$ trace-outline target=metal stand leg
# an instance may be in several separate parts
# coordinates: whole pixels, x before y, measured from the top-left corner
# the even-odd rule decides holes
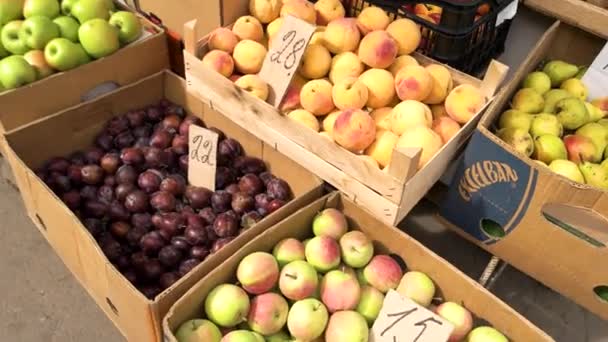
[[[484,287],[489,290],[500,276],[508,264],[497,257],[493,256],[490,260],[484,271],[479,279],[479,283]]]

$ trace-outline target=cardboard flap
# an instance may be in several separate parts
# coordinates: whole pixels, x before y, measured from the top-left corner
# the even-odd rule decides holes
[[[547,203],[542,206],[541,211],[542,215],[550,222],[557,225],[566,230],[582,238],[597,247],[605,247],[608,242],[608,217],[591,209],[577,206],[571,204],[553,203]]]

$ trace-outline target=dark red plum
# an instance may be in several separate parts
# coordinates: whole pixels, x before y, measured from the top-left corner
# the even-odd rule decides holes
[[[138,180],[138,187],[147,193],[151,193],[155,192],[159,189],[162,179],[157,173],[149,171],[145,171],[139,175]]]
[[[148,195],[144,192],[140,190],[134,190],[126,196],[124,205],[129,212],[136,213],[141,213],[147,211],[148,207]]]
[[[182,213],[185,218],[186,226],[197,227],[204,228],[207,224],[204,219],[195,213]]]
[[[113,149],[114,147],[114,137],[106,132],[103,132],[97,136],[95,142],[96,145],[100,148],[105,151],[109,151]]]
[[[214,231],[218,237],[223,238],[237,235],[239,226],[235,217],[231,215],[226,213],[221,213],[223,214],[219,214],[213,224]]]
[[[95,185],[100,184],[103,180],[104,174],[103,170],[100,166],[91,164],[82,167],[81,172],[81,178],[84,183],[91,185]]]
[[[66,159],[62,157],[55,157],[50,160],[47,164],[47,170],[50,172],[55,172],[63,174],[66,172],[70,165],[70,162]]]
[[[163,113],[162,109],[157,106],[151,106],[146,109],[146,116],[149,121],[156,122],[160,121],[163,117]]]
[[[212,242],[218,239],[218,237],[215,232],[213,228],[213,224],[210,224],[205,227],[207,235],[209,242]]]
[[[114,265],[121,271],[123,271],[130,268],[131,267],[130,260],[129,256],[122,254],[114,263]]]
[[[133,254],[132,254],[130,258],[131,263],[132,267],[136,270],[136,272],[140,273],[143,268],[145,263],[149,260],[148,256],[143,252],[137,252]]]
[[[170,147],[173,139],[173,134],[165,130],[158,130],[152,134],[150,138],[150,146],[158,148],[163,149]]]
[[[193,258],[182,261],[179,267],[178,272],[182,277],[189,273],[191,271],[197,266],[201,263],[201,260]]]
[[[125,116],[127,119],[131,128],[135,128],[139,127],[145,123],[146,117],[146,113],[142,110],[133,110],[135,111],[130,111],[125,114]]]
[[[125,183],[121,184],[118,184],[115,189],[115,198],[123,203],[129,193],[137,189],[135,185],[131,183]]]
[[[163,265],[161,264],[159,260],[155,259],[148,259],[144,264],[142,270],[141,275],[143,279],[150,282],[159,280],[160,276],[164,271]]]
[[[160,287],[164,290],[170,287],[174,284],[181,278],[180,275],[175,272],[166,272],[168,273],[164,273],[160,276],[159,283]]]
[[[85,157],[85,161],[89,164],[99,164],[101,159],[105,153],[101,148],[95,147],[93,147],[85,151],[84,155]]]
[[[161,231],[166,232],[165,235],[172,237],[183,231],[186,224],[184,217],[182,214],[175,212],[168,213],[161,213],[153,216],[161,218],[158,220],[154,220],[155,226]]]
[[[268,213],[269,214],[273,213],[274,212],[280,208],[285,205],[285,201],[277,199],[275,199],[271,201],[267,207]]]
[[[222,238],[215,241],[211,249],[211,253],[215,253],[228,244],[235,238],[233,237],[228,237],[226,238]]]
[[[132,269],[127,269],[129,270],[124,270],[122,273],[125,278],[132,284],[136,284],[138,280],[136,272]]]
[[[149,138],[152,133],[152,125],[148,124],[145,124],[140,126],[134,127],[132,131],[133,135],[136,139],[145,138]]]
[[[264,185],[261,179],[257,175],[249,173],[241,177],[238,184],[240,191],[248,195],[253,196],[262,192],[264,188]]]
[[[82,221],[82,222],[86,229],[90,232],[92,236],[96,238],[100,236],[104,231],[104,225],[101,220],[93,218],[87,218]]]
[[[150,141],[149,137],[140,137],[139,139],[138,137],[133,147],[138,148],[144,148],[149,147],[149,141]]]
[[[114,189],[110,186],[104,185],[100,187],[99,186],[97,193],[97,198],[101,201],[109,204],[110,203],[114,200]]]
[[[130,147],[128,148],[124,148],[121,152],[120,157],[123,163],[127,165],[139,166],[143,164],[145,160],[144,161],[144,156],[142,150],[139,148],[134,147]]]
[[[223,189],[230,184],[235,182],[236,180],[236,175],[235,173],[231,168],[221,166],[216,168],[215,185],[216,190],[219,189]]]
[[[247,156],[240,156],[234,159],[233,167],[242,174],[246,174],[251,173],[258,174],[266,171],[266,166],[264,161],[258,158]]]
[[[211,207],[206,207],[199,211],[199,216],[202,218],[206,225],[211,225],[215,221],[216,215],[214,211]]]
[[[238,184],[239,183],[233,183],[227,186],[226,186],[224,190],[229,193],[233,196],[240,191]]]
[[[106,214],[108,210],[108,205],[100,201],[94,200],[87,200],[84,204],[84,211],[87,216],[95,218],[102,218]]]
[[[178,155],[185,155],[188,153],[189,145],[188,137],[186,136],[181,135],[177,135],[173,138],[171,147],[173,151]]]
[[[211,205],[213,209],[216,213],[222,213],[228,211],[231,207],[232,195],[224,190],[220,190],[213,193],[211,197]]]
[[[199,260],[204,260],[210,253],[210,251],[208,247],[204,246],[193,246],[190,250],[189,254],[191,258],[195,258]]]
[[[184,117],[186,113],[183,107],[180,106],[175,104],[171,104],[166,107],[165,112],[167,116],[174,115],[178,116],[178,117],[182,118]]]
[[[194,124],[201,127],[205,127],[202,121],[197,117],[196,116],[188,115],[182,122],[180,125],[179,130],[179,134],[188,137],[190,125]]]
[[[137,181],[138,176],[137,172],[133,166],[129,165],[122,165],[124,166],[120,166],[116,173],[116,179],[118,184],[135,184],[136,179]]]
[[[82,166],[86,164],[86,160],[85,157],[84,152],[80,151],[75,151],[77,152],[72,153],[69,158],[70,163],[74,165]]]
[[[116,178],[112,175],[106,175],[104,178],[103,184],[108,186],[115,187],[117,184]]]
[[[135,142],[136,140],[132,133],[128,131],[126,131],[121,133],[115,137],[114,142],[115,147],[119,149],[126,148],[132,146]]]
[[[180,126],[182,122],[182,118],[180,116],[173,114],[169,114],[171,115],[167,115],[160,123],[160,126],[162,129],[172,133],[176,133],[179,129]]]
[[[60,194],[71,190],[72,186],[69,177],[55,172],[48,176],[47,185],[55,192]]]
[[[243,192],[238,192],[232,196],[231,207],[237,214],[241,215],[255,208],[255,202],[254,198],[250,195]]]
[[[268,195],[274,199],[278,199],[284,201],[289,201],[292,197],[291,190],[289,186],[285,181],[281,179],[276,178],[271,180],[267,183],[267,187],[266,191]]]
[[[170,165],[170,160],[171,156],[165,151],[159,148],[155,147],[149,147],[144,151],[144,155],[146,166],[150,168],[162,168],[166,167]]]
[[[142,251],[148,255],[155,255],[159,252],[161,248],[165,246],[165,242],[160,234],[156,231],[152,231],[145,234],[141,239],[139,244]]]
[[[115,136],[125,131],[129,128],[129,123],[128,119],[124,116],[119,116],[112,118],[107,124],[105,130],[108,133]]]
[[[147,233],[148,233],[148,230],[142,227],[134,226],[127,233],[126,237],[125,237],[127,242],[129,246],[134,247],[138,247],[140,246],[140,242],[143,236]]]
[[[251,211],[244,214],[241,218],[241,227],[247,229],[251,227],[263,219],[262,215],[261,215],[256,211]]]
[[[88,185],[86,185],[80,189],[80,196],[82,200],[96,200],[97,198],[97,187]]]
[[[192,186],[188,186],[185,191],[184,196],[189,203],[192,208],[197,209],[201,209],[210,205],[213,192],[206,188]]]
[[[139,288],[139,289],[144,296],[149,299],[152,300],[157,296],[162,293],[162,289],[157,285],[153,285],[149,284],[148,285],[144,285]]]
[[[154,209],[165,212],[174,211],[176,204],[176,199],[171,193],[164,191],[159,191],[151,195],[150,200],[150,204]]]
[[[187,155],[183,155],[179,157],[178,163],[180,168],[183,172],[187,172],[188,170],[188,166],[189,156]]]
[[[161,182],[159,189],[163,191],[167,191],[175,196],[179,196],[185,193],[186,185],[186,181],[184,177],[178,174],[171,174]]]
[[[260,179],[261,179],[265,186],[267,186],[268,182],[271,180],[276,178],[273,174],[268,171],[264,171],[266,172],[263,172],[258,175]]]
[[[184,236],[190,245],[196,246],[197,245],[201,245],[207,242],[207,238],[206,229],[202,227],[193,226],[189,226],[188,228],[187,226],[184,232]]]
[[[255,206],[259,213],[260,212],[263,216],[267,215],[268,211],[268,206],[272,200],[272,198],[265,193],[260,193],[262,194],[257,194],[254,199],[255,199]]]
[[[80,192],[77,190],[72,190],[65,193],[61,196],[62,200],[66,205],[69,208],[73,210],[77,209],[80,205],[81,201]]]
[[[131,227],[128,223],[121,221],[116,221],[118,222],[113,222],[110,226],[110,232],[115,238],[120,240],[125,239],[126,239],[127,235],[131,229]]]
[[[228,138],[219,142],[217,149],[217,157],[218,165],[223,166],[231,166],[235,159],[243,154],[243,149],[239,142],[232,138]]]
[[[115,262],[121,256],[123,251],[121,246],[120,243],[115,240],[111,239],[107,239],[101,246],[102,251],[103,251],[106,256],[110,261]]]
[[[150,214],[146,213],[136,213],[131,216],[131,224],[135,227],[139,227],[143,228],[147,230],[151,229],[153,227],[152,222],[152,217]]]
[[[118,221],[129,221],[131,218],[130,212],[119,202],[118,201],[114,201],[109,205],[108,216],[109,216],[111,220]]]
[[[159,261],[166,267],[171,268],[178,266],[182,259],[183,255],[181,251],[175,247],[170,245],[167,245],[160,250],[158,256]]]
[[[191,248],[192,247],[184,236],[176,236],[171,239],[171,240],[170,244],[179,250],[183,253],[187,253]]]

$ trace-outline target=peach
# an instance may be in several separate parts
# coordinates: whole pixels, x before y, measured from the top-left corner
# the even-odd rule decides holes
[[[243,76],[244,75],[236,74],[232,74],[229,78],[233,83],[237,81],[239,78]]]
[[[460,131],[460,125],[454,120],[447,116],[443,116],[433,120],[432,128],[441,138],[444,144],[445,144],[454,136]]]
[[[377,169],[380,169],[380,166],[377,161],[373,158],[367,155],[357,155],[357,158],[361,159],[365,163],[367,163]]]
[[[335,121],[333,131],[334,141],[349,151],[356,153],[365,149],[374,141],[376,132],[375,123],[368,113],[359,109],[349,109],[342,111]]]
[[[335,84],[342,80],[346,78],[353,77],[359,77],[363,73],[364,69],[364,65],[356,54],[352,52],[345,52],[337,55],[333,57],[330,71],[329,76],[332,83]]]
[[[418,148],[422,149],[417,169],[420,169],[430,161],[441,148],[443,146],[443,142],[440,136],[431,129],[425,126],[421,125],[414,127],[407,130],[402,134],[397,144],[397,147],[412,148]]]
[[[267,24],[279,17],[280,12],[282,5],[282,0],[249,0],[249,10],[251,14],[263,24]]]
[[[420,29],[416,23],[409,19],[404,18],[396,20],[389,24],[386,30],[396,41],[398,46],[398,55],[407,55],[415,51],[420,44],[421,38],[421,34]]]
[[[363,270],[363,276],[368,284],[374,287],[383,293],[387,292],[391,289],[396,289],[402,276],[402,271],[400,266],[394,259],[387,255],[375,255]]]
[[[473,318],[470,312],[459,304],[452,302],[444,302],[437,307],[436,312],[437,314],[451,323],[455,328],[449,338],[448,342],[462,341],[467,335],[473,327]]]
[[[340,18],[332,21],[327,25],[324,36],[325,40],[325,44],[329,51],[335,54],[351,51],[355,51],[359,44],[361,36],[356,24],[356,20],[353,18]]]
[[[233,57],[235,64],[237,70],[244,74],[256,74],[261,70],[267,51],[265,47],[258,42],[251,40],[242,40],[236,45],[233,53]]]
[[[345,17],[345,10],[340,0],[318,0],[314,5],[317,15],[317,25],[326,25],[333,20],[336,19]]]
[[[398,286],[396,291],[401,295],[412,300],[422,306],[429,307],[435,294],[435,286],[432,280],[425,273],[414,271],[410,271],[403,276]]]
[[[333,208],[328,208],[317,214],[313,220],[312,227],[315,236],[327,236],[337,240],[341,238],[348,230],[348,224],[344,215],[341,211]]]
[[[279,32],[284,20],[281,16],[268,24],[266,30],[269,46],[272,46],[272,41],[278,32]]]
[[[327,114],[335,108],[332,99],[332,85],[327,79],[320,79],[307,82],[303,87],[300,93],[300,101],[303,108],[313,114],[318,116]]]
[[[300,260],[305,260],[304,245],[299,240],[292,238],[282,239],[279,243],[277,243],[273,249],[273,255],[277,261],[280,267],[282,267],[289,263],[293,261]]]
[[[365,154],[371,157],[376,160],[380,167],[383,168],[387,166],[390,162],[393,150],[396,145],[399,138],[397,135],[390,131],[386,130],[378,130],[376,134],[376,138],[374,142],[365,150]]]
[[[227,52],[220,50],[212,50],[205,55],[202,60],[202,63],[207,66],[226,77],[230,77],[232,75],[234,68],[234,61],[232,57]]]
[[[212,50],[220,50],[224,51],[228,53],[232,53],[235,47],[239,40],[237,36],[229,29],[225,28],[216,28],[211,34],[209,40],[209,48]]]
[[[314,32],[309,41],[309,45],[316,44],[320,44],[324,46],[325,46],[324,36],[326,27],[324,26],[317,26],[317,27]]]
[[[306,0],[284,0],[283,5],[280,11],[280,15],[283,17],[287,15],[291,15],[309,23],[314,25],[317,19],[316,16],[316,12],[313,4]]]
[[[331,54],[329,52],[322,44],[310,44],[306,49],[301,62],[299,73],[304,77],[310,79],[317,79],[325,77],[329,72],[331,66],[332,60]]]
[[[445,105],[443,104],[438,104],[436,105],[432,105],[430,106],[432,113],[434,119],[445,116],[448,116],[448,114],[445,109]]]
[[[354,109],[360,109],[364,107],[368,99],[368,88],[356,78],[346,78],[335,84],[332,90],[332,98],[334,103],[337,108],[342,110],[351,108]]]
[[[375,109],[388,106],[394,98],[395,94],[394,79],[391,73],[387,70],[374,68],[366,71],[359,77],[359,80],[365,84],[368,88],[368,101],[366,106]]]
[[[385,30],[378,30],[369,33],[362,39],[358,50],[358,55],[362,62],[372,68],[377,68],[382,69],[387,68],[394,62],[397,55],[398,47],[396,42]]]
[[[384,10],[378,7],[374,6],[370,6],[363,9],[357,17],[357,25],[364,36],[371,32],[377,30],[385,30],[390,23],[392,21]]]
[[[328,322],[324,337],[324,342],[349,342],[354,341],[363,342],[367,342],[369,337],[369,327],[364,317],[359,313],[355,311],[340,311],[331,315]]]
[[[373,110],[370,114],[376,125],[377,130],[391,130],[391,113],[393,109],[392,107],[384,107]]]
[[[465,124],[482,109],[486,102],[485,96],[481,93],[480,89],[472,85],[467,84],[463,84],[454,88],[445,99],[445,107],[446,111],[450,117],[460,124]]]
[[[395,78],[395,88],[397,96],[402,100],[411,100],[422,101],[428,97],[433,89],[433,78],[426,68],[421,66],[409,65],[401,69]]]
[[[329,134],[331,136],[333,141],[333,129],[336,118],[340,115],[341,111],[337,110],[329,114],[323,119],[322,124],[323,130]]]
[[[433,87],[429,96],[424,99],[424,102],[428,104],[439,104],[443,102],[453,87],[453,82],[451,74],[449,70],[445,67],[441,65],[435,64],[431,64],[426,67],[426,69],[430,74],[433,79]]]
[[[408,129],[420,125],[430,128],[433,120],[431,110],[424,104],[420,102],[412,100],[406,100],[394,107],[391,113],[391,129],[395,134],[400,135]]]
[[[259,20],[252,16],[242,16],[236,20],[233,26],[232,31],[240,40],[248,39],[260,42],[264,36],[264,32],[261,24]]]
[[[236,85],[252,95],[264,101],[266,101],[268,97],[269,93],[268,85],[257,75],[245,75],[238,78],[234,83]]]
[[[316,236],[307,243],[305,247],[305,253],[307,262],[315,268],[319,272],[324,273],[336,268],[340,263],[340,249],[338,243],[332,238],[328,236]]]
[[[389,67],[389,71],[394,75],[392,76],[396,76],[399,71],[404,67],[410,65],[419,65],[418,61],[414,58],[409,55],[401,55],[395,59],[394,63]]]
[[[323,132],[319,132],[319,136],[320,135],[324,138],[332,142],[334,142],[333,136],[329,133],[325,131],[321,131]]]
[[[283,113],[296,109],[300,107],[300,93],[302,88],[307,81],[298,74],[296,74],[289,85],[282,101],[278,109]]]
[[[303,109],[298,109],[290,112],[287,117],[297,122],[302,125],[311,129],[317,132],[319,131],[319,123],[316,117],[311,113]]]
[[[327,273],[323,278],[320,285],[320,294],[322,302],[324,303],[330,313],[338,311],[355,309],[359,301],[361,293],[361,289],[355,276],[352,275],[339,270],[334,270]]]
[[[273,255],[265,252],[257,252],[250,254],[241,260],[237,269],[237,278],[241,284],[241,285],[248,293],[255,294],[259,294],[270,291],[277,283],[279,276],[279,267],[277,262]]]
[[[279,332],[286,323],[289,308],[286,300],[281,295],[274,293],[266,293],[257,296],[252,299],[250,303],[250,309],[247,321],[249,326],[253,331],[263,335],[270,335]]]

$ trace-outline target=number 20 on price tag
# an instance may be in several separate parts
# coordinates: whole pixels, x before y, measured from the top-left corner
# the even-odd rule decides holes
[[[370,332],[369,341],[372,342],[444,342],[448,340],[454,328],[451,323],[425,308],[419,305],[408,298],[403,297],[393,290],[390,290],[387,294],[384,301],[383,306]]]
[[[217,133],[195,125],[189,125],[189,147],[188,170],[188,183],[198,187],[204,187],[214,191],[215,189],[216,162],[217,156],[217,145],[219,137]]]
[[[278,33],[272,41],[272,47],[267,54],[259,75],[269,86],[269,95],[268,102],[273,106],[278,107],[282,100],[292,79],[294,76],[310,39],[316,28],[316,27],[302,20],[292,16],[286,16]]]

